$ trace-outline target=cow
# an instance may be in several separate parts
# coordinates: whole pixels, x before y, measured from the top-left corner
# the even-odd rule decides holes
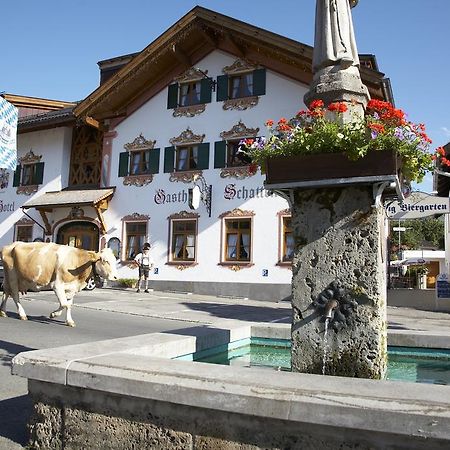
[[[84,250],[60,244],[35,242],[30,243],[20,242],[15,242],[4,247],[1,252],[4,268],[3,298],[0,308],[0,317],[6,317],[6,302],[10,295],[15,302],[20,319],[27,320],[26,314],[20,302],[19,293],[30,290],[53,289],[59,301],[59,308],[50,314],[50,318],[59,317],[65,308],[66,312],[66,325],[74,328],[75,324],[72,318],[71,311],[74,295],[85,287],[89,278],[94,275],[109,280],[117,280],[116,260],[111,250],[107,247],[99,252]]]

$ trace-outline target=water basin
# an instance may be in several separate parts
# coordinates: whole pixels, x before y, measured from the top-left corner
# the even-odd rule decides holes
[[[256,367],[286,371],[291,371],[290,341],[258,338],[252,338],[232,343],[225,347],[212,349],[192,355],[189,359],[200,362],[247,367]],[[387,380],[450,385],[450,350],[427,349],[398,347],[388,347],[388,365]]]

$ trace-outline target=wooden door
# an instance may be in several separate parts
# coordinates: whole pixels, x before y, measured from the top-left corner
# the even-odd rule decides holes
[[[91,250],[98,251],[99,239],[99,230],[97,226],[89,222],[74,222],[66,225],[60,228],[57,238],[57,243],[87,250]]]

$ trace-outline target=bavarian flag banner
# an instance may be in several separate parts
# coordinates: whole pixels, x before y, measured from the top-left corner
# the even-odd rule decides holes
[[[18,110],[15,106],[8,102],[2,97],[0,95],[0,168],[4,168],[12,170],[16,170],[17,160],[17,132]]]

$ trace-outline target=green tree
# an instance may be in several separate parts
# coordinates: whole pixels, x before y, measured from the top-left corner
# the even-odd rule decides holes
[[[393,253],[397,252],[399,249],[399,242],[402,250],[416,250],[421,249],[424,247],[433,247],[442,250],[444,249],[444,216],[437,217],[439,218],[429,217],[418,219],[413,219],[402,221],[390,221],[390,236]],[[406,231],[401,232],[393,231],[393,227],[406,227]]]

